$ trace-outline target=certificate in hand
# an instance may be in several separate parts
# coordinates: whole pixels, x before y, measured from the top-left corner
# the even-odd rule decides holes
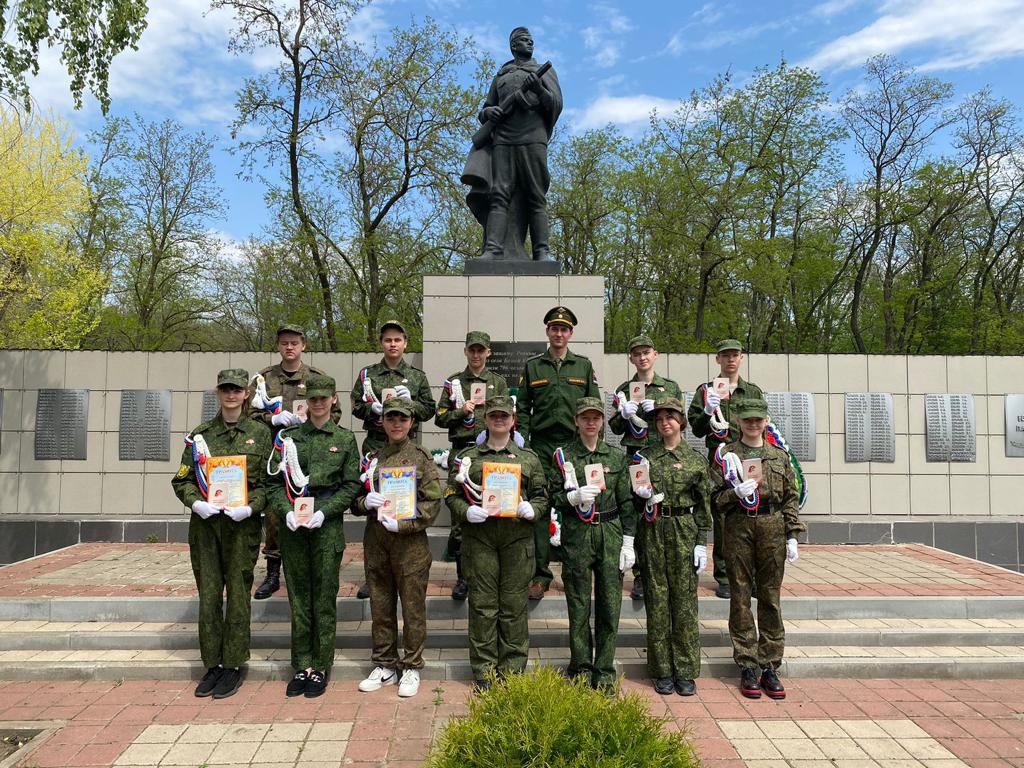
[[[741,460],[746,480],[755,480],[759,486],[763,483],[763,479],[762,458],[749,458]]]
[[[384,504],[380,509],[378,514],[401,521],[417,518],[416,496],[417,488],[416,468],[412,466],[401,466],[399,467],[382,467],[379,471],[380,492],[384,497]]]
[[[247,468],[245,455],[208,457],[206,464],[207,478],[209,491],[208,502],[218,508],[236,508],[248,505],[247,488]]]
[[[606,490],[605,477],[605,469],[603,465],[599,463],[585,465],[584,472],[587,484],[596,486],[602,490]]]
[[[649,468],[649,464],[637,464],[629,466],[629,473],[631,484],[633,490],[651,486]]]
[[[629,394],[631,402],[640,402],[646,398],[646,384],[642,382],[630,382],[629,387]]]
[[[521,468],[520,464],[508,463],[484,462],[482,468],[482,505],[489,515],[500,517],[517,517],[521,490]]]
[[[315,509],[315,498],[303,496],[294,499],[294,515],[298,523],[304,526],[309,523]]]
[[[470,401],[479,405],[485,403],[487,396],[487,386],[486,382],[471,382],[470,387]]]

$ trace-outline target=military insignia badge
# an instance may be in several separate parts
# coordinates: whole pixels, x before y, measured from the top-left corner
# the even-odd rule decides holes
[[[680,463],[675,463],[672,465],[674,469],[682,469],[683,467],[684,466]]]
[[[187,476],[189,469],[186,465],[182,464],[179,469],[176,475],[179,478],[183,478]]]
[[[253,445],[255,444],[255,440],[251,438],[246,440],[246,445]]]
[[[338,448],[335,446],[330,446],[329,451],[333,453],[337,453],[338,452]]]

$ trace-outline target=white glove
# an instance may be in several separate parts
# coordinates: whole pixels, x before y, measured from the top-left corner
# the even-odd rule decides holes
[[[702,572],[706,569],[707,563],[707,545],[699,544],[693,548],[693,564],[698,573]]]
[[[274,415],[271,421],[274,426],[291,426],[301,424],[301,418],[296,414],[294,414],[286,410],[283,410],[279,413]]]
[[[371,491],[365,496],[364,505],[367,509],[379,509],[384,505],[385,499],[383,495],[375,491]]]
[[[522,434],[518,431],[513,431],[512,437],[514,442],[518,447],[523,448],[525,447],[525,439]]]
[[[742,498],[751,497],[757,489],[758,485],[756,480],[749,479],[734,487],[733,490],[737,497]]]
[[[578,489],[570,491],[567,495],[567,499],[572,506],[584,509],[590,508],[600,493],[600,489],[596,486],[587,484]]]
[[[798,542],[796,538],[789,538],[787,541],[787,562],[793,562],[797,560],[799,556],[798,549]]]
[[[371,410],[374,415],[379,416],[383,413],[383,405],[379,402],[375,401],[371,403]]]
[[[654,400],[650,398],[647,398],[642,400],[640,404],[642,408],[645,413],[649,413],[653,411],[655,406]]]
[[[321,527],[325,520],[323,513],[320,510],[315,511],[305,526],[309,529],[316,529]]]
[[[535,520],[535,511],[531,504],[527,500],[522,500],[517,507],[517,516],[525,520],[530,521]]]
[[[399,525],[398,520],[394,518],[385,516],[382,516],[378,518],[382,526],[388,531],[392,533],[397,533]]]
[[[410,391],[406,386],[400,384],[395,387],[395,397],[402,399],[408,400],[412,399]]]
[[[633,401],[624,401],[619,409],[620,416],[625,420],[629,420],[631,417],[636,415],[638,408],[638,403]]]
[[[467,508],[466,515],[466,521],[472,523],[481,523],[487,520],[489,516],[487,512],[481,507],[477,505],[471,505]]]
[[[235,522],[239,522],[251,516],[252,510],[250,506],[240,506],[242,507],[229,508],[224,509],[224,513]]]
[[[647,485],[634,489],[633,493],[638,497],[644,499],[650,499],[653,494],[653,490],[652,486]]]
[[[636,559],[634,547],[634,537],[625,535],[624,536],[619,558],[619,571],[624,572],[630,569],[635,565]]]
[[[300,525],[297,520],[294,514],[294,511],[289,511],[287,514],[285,519],[286,525],[290,531],[296,531]]]
[[[192,510],[203,519],[207,519],[214,515],[219,513],[221,510],[214,506],[203,500],[196,500],[192,506]]]
[[[706,394],[706,400],[704,408],[704,413],[709,416],[714,412],[714,410],[720,406],[721,399],[717,393],[709,387]]]

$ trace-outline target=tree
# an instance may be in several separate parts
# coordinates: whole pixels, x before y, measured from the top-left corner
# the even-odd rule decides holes
[[[127,48],[135,49],[146,24],[147,0],[13,0],[0,0],[0,95],[9,100],[23,103],[26,110],[32,107],[25,73],[38,74],[39,68],[38,57],[41,44],[58,48],[61,60],[71,78],[70,88],[77,108],[81,108],[83,91],[87,88],[98,100],[104,115],[110,107],[108,89],[109,68],[114,57]]]

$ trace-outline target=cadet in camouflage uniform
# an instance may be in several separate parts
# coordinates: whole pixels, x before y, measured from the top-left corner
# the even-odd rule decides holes
[[[730,386],[734,388],[728,400],[720,400],[709,382],[698,387],[694,394],[688,410],[688,421],[695,437],[705,437],[709,463],[713,463],[713,457],[719,443],[736,441],[740,435],[735,412],[740,403],[747,399],[764,399],[764,393],[759,386],[742,378],[739,373],[744,357],[742,343],[735,339],[724,339],[716,347],[716,361],[720,367],[719,377],[730,379]],[[714,523],[713,572],[717,583],[716,596],[725,599],[730,597],[729,579],[726,568],[726,554],[727,538],[723,532],[724,516],[714,508],[712,514]],[[720,406],[725,420],[729,422],[728,434],[715,435],[710,423],[711,414],[716,406]]]
[[[785,690],[776,672],[783,658],[785,637],[780,594],[786,562],[798,559],[797,535],[806,529],[800,519],[795,475],[786,451],[764,441],[764,430],[768,420],[767,404],[761,399],[748,399],[733,411],[743,432],[741,438],[728,444],[724,450],[743,459],[760,458],[762,473],[761,485],[754,479],[745,480],[735,487],[724,479],[721,467],[713,463],[714,504],[725,516],[726,553],[731,590],[729,626],[736,664],[741,668],[741,691],[747,698],[760,698],[762,690],[771,698],[785,698]],[[753,584],[758,599],[756,628],[751,610]],[[751,498],[756,489],[756,506],[750,509],[741,504],[741,498]]]
[[[264,410],[252,410],[252,417],[269,426],[274,436],[284,427],[297,425],[302,421],[293,411],[295,400],[307,399],[307,379],[313,375],[324,375],[323,371],[303,363],[301,358],[306,346],[304,329],[294,324],[284,324],[277,329],[277,348],[282,361],[259,372],[265,379],[268,398],[282,397],[282,410],[277,415]],[[267,566],[266,577],[254,594],[255,599],[260,600],[268,598],[280,588],[281,556],[277,521],[274,515],[269,514],[264,517],[264,540],[263,553]],[[337,422],[341,416],[341,408],[336,404],[331,411],[331,420]]]
[[[235,693],[241,683],[241,665],[249,659],[251,605],[250,596],[260,539],[260,516],[266,506],[266,463],[273,446],[268,427],[247,417],[248,373],[243,369],[226,369],[217,374],[217,388],[220,410],[213,420],[200,425],[190,432],[179,470],[171,482],[174,492],[183,504],[192,510],[189,527],[190,558],[199,594],[199,615],[198,622],[201,657],[207,671],[195,691],[196,696],[224,698]],[[201,435],[212,456],[246,455],[248,506],[220,509],[208,503],[197,476],[191,441]]]
[[[548,311],[544,317],[549,345],[547,352],[528,359],[519,381],[517,407],[517,426],[546,468],[550,467],[554,449],[571,441],[575,433],[575,409],[578,399],[585,396],[601,398],[591,360],[572,353],[568,345],[578,320],[567,307],[557,306]],[[530,600],[540,600],[552,581],[550,566],[549,521],[545,515],[535,527],[536,570],[530,588]]]
[[[361,491],[359,457],[355,439],[351,431],[337,425],[332,417],[337,404],[336,381],[330,376],[312,375],[306,381],[306,396],[309,401],[309,414],[306,423],[284,430],[282,438],[293,440],[301,473],[309,479],[303,496],[313,498],[315,511],[307,523],[297,520],[283,465],[279,484],[273,485],[268,495],[271,511],[281,525],[281,544],[288,585],[288,597],[291,613],[291,663],[296,672],[286,691],[287,696],[317,697],[323,693],[334,661],[340,564],[345,546],[343,515]]]
[[[491,684],[486,674],[493,669],[501,675],[525,670],[529,647],[527,592],[535,567],[533,526],[548,508],[546,475],[538,457],[529,448],[520,448],[511,440],[514,412],[513,402],[506,394],[489,399],[483,407],[488,437],[486,443],[465,448],[457,458],[470,461],[469,480],[481,487],[484,462],[516,464],[521,466],[520,501],[517,518],[490,517],[480,505],[469,500],[461,482],[456,481],[459,470],[458,461],[451,460],[445,499],[454,519],[463,523],[463,558],[469,587],[469,636],[470,658],[477,689],[486,689]]]
[[[491,356],[490,336],[482,331],[471,331],[467,334],[464,350],[467,360],[467,366],[464,370],[452,373],[446,380],[437,404],[435,422],[439,426],[448,429],[450,442],[449,465],[460,451],[475,444],[475,439],[484,428],[484,417],[475,414],[476,406],[471,399],[471,388],[474,383],[481,383],[487,386],[485,400],[508,393],[508,385],[502,376],[486,368],[487,359]],[[454,559],[457,569],[457,581],[452,593],[452,599],[466,599],[468,591],[461,558],[461,523],[453,517],[447,545],[448,557]],[[450,388],[457,379],[466,405],[460,409],[456,408]]]
[[[638,525],[645,557],[643,575],[646,591],[648,669],[658,693],[688,696],[696,693],[695,679],[700,671],[697,589],[698,573],[705,568],[707,558],[706,541],[711,522],[709,473],[706,461],[681,438],[686,425],[682,402],[675,398],[666,398],[656,402],[654,420],[663,442],[640,450],[641,457],[649,463],[651,486],[634,492],[641,500],[637,507],[643,510]]]
[[[403,397],[388,399],[383,408],[383,421],[388,443],[374,454],[378,464],[374,474],[373,487],[379,489],[380,469],[389,467],[416,466],[417,517],[400,521],[377,514],[384,503],[384,496],[375,490],[360,497],[356,504],[357,513],[368,515],[364,536],[364,555],[371,609],[374,671],[359,686],[365,693],[396,682],[400,670],[399,697],[415,696],[419,686],[419,671],[423,666],[422,656],[426,638],[426,590],[432,558],[426,531],[434,522],[440,509],[442,493],[436,466],[430,453],[410,440],[418,406]],[[403,657],[399,660],[398,645],[397,600],[401,600],[403,616]]]
[[[660,438],[652,423],[655,400],[666,397],[674,397],[681,400],[683,395],[677,383],[656,373],[654,366],[659,354],[651,338],[645,335],[637,335],[630,340],[628,346],[629,358],[636,370],[634,376],[619,386],[615,392],[622,397],[622,404],[608,422],[613,434],[622,436],[621,445],[630,461],[635,461],[635,454],[639,449],[659,442]],[[643,581],[641,572],[643,551],[637,547],[637,561],[633,567],[634,582],[629,596],[635,600],[642,600],[644,596]],[[646,397],[639,403],[630,402],[630,385],[635,382],[643,382],[646,388]],[[631,421],[634,416],[642,420],[645,426],[641,427]]]
[[[572,463],[579,481],[584,482],[584,466],[592,464],[603,465],[605,489],[589,484],[566,490],[563,482],[552,483],[554,507],[562,524],[561,535],[563,554],[562,576],[565,587],[569,625],[571,657],[568,672],[569,676],[583,676],[593,688],[614,689],[616,678],[614,664],[622,595],[623,573],[635,564],[634,538],[637,522],[631,494],[627,460],[622,452],[606,444],[601,438],[604,421],[604,407],[600,398],[582,397],[576,404],[577,434],[573,441],[562,447],[565,461]],[[594,626],[591,632],[591,595],[593,591]],[[553,471],[561,475],[557,460]]]

